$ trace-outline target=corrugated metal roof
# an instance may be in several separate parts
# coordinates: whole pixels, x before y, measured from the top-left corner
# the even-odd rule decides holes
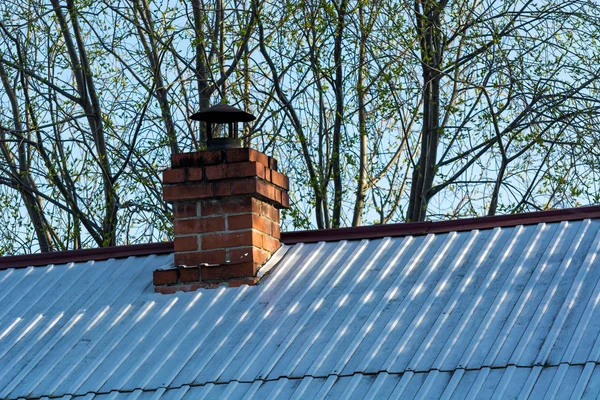
[[[114,392],[81,396],[67,396],[66,399],[83,399],[104,400],[117,398],[131,400],[153,399],[178,400],[183,399],[192,400],[212,398],[225,399],[271,399],[278,398],[301,399],[334,399],[349,398],[370,399],[393,398],[439,399],[512,398],[563,398],[596,398],[600,393],[600,369],[593,362],[587,365],[568,366],[564,364],[559,367],[517,367],[513,366],[501,369],[464,370],[460,369],[453,373],[436,371],[426,372],[408,372],[404,374],[391,374],[384,372],[369,375],[357,374],[353,376],[338,376],[296,379],[281,378],[273,381],[237,382],[209,384],[198,386],[185,385],[171,389],[162,388],[146,391],[139,389],[129,392]]]
[[[209,290],[167,296],[153,293],[152,270],[172,264],[170,254],[0,271],[0,398],[37,397],[132,398],[261,398],[274,397],[356,398],[521,397],[596,397],[600,389],[597,364],[600,360],[600,270],[596,259],[600,250],[600,220],[587,220],[422,236],[290,245],[279,251],[286,252],[272,272],[258,286]]]

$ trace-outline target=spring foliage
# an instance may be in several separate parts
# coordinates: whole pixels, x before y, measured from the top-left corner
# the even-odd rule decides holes
[[[318,1],[167,0],[161,1],[7,0],[0,3],[0,254],[61,250],[165,240],[171,236],[170,209],[162,200],[160,176],[172,153],[204,149],[206,132],[186,117],[196,111],[224,100],[259,117],[243,127],[246,143],[279,159],[280,169],[290,176],[292,208],[284,214],[284,230],[305,229],[486,215],[578,206],[599,203],[598,165],[600,58],[600,5],[586,1],[437,1],[352,0]]]

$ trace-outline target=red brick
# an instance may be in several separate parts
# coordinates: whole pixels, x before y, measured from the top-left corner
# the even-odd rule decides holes
[[[203,179],[203,172],[201,167],[189,167],[187,171],[187,177],[188,181],[199,181]]]
[[[203,267],[201,272],[203,281],[217,280],[233,278],[252,277],[256,276],[256,274],[258,267],[256,263],[250,262],[243,262],[245,263],[228,264],[215,267]]]
[[[263,243],[262,248],[267,251],[271,253],[273,253],[279,249],[280,245],[280,243],[278,239],[274,239],[274,238],[264,234],[263,239]]]
[[[256,214],[253,214],[253,229],[259,230],[259,231],[269,235],[271,234],[271,225],[270,221]]]
[[[164,186],[163,198],[174,203],[175,234],[175,265],[198,266],[194,268],[173,269],[167,283],[157,287],[156,292],[167,293],[225,286],[236,287],[246,284],[253,285],[259,282],[256,273],[260,267],[280,246],[279,211],[289,199],[286,190],[289,184],[288,178],[277,172],[277,160],[251,149],[232,149],[181,154],[172,157],[173,170],[179,170],[179,174],[167,172],[167,180],[174,179]],[[219,265],[214,267],[209,267],[203,264]]]
[[[171,159],[173,167],[189,167],[211,165],[220,163],[224,161],[223,152],[219,150],[214,150],[212,151],[207,151],[187,153],[181,153],[172,155]]]
[[[184,283],[196,282],[200,281],[200,268],[197,267],[193,268],[186,268],[180,267],[179,270],[180,281]]]
[[[153,282],[155,286],[171,284],[177,283],[178,279],[178,269],[169,269],[167,270],[157,270],[153,271]]]
[[[183,235],[196,234],[210,232],[217,232],[225,230],[225,220],[223,216],[216,216],[210,217],[178,220],[174,220],[174,231],[175,235]]]
[[[264,250],[257,248],[256,247],[253,251],[253,255],[254,261],[260,265],[264,264],[270,257],[272,253],[264,251]]]
[[[271,177],[272,170],[271,169],[267,167],[263,167],[263,166],[259,164],[258,176],[263,179],[268,180],[270,181]]]
[[[198,239],[196,235],[190,236],[176,236],[174,240],[174,251],[178,252],[193,251],[198,251]]]
[[[216,165],[206,166],[206,178],[209,180],[223,179],[225,175],[225,171],[228,165],[229,164],[220,164]]]
[[[185,285],[181,285],[183,286],[182,291],[187,292],[195,291],[201,288],[206,288],[206,285],[201,282],[197,283],[193,283]]]
[[[282,193],[280,189],[276,188],[274,190],[275,198],[276,202],[280,204],[281,204],[282,198]]]
[[[257,263],[261,265],[269,258],[271,254],[257,247],[239,247],[237,248],[229,249],[229,258],[232,263],[247,262],[251,261]]]
[[[263,202],[261,206],[261,215],[277,223],[279,223],[280,213],[278,209],[274,207],[270,204]]]
[[[275,193],[277,189],[276,188],[276,187],[271,184],[266,182],[267,181],[258,181],[257,179],[256,184],[256,192],[261,195],[270,200],[277,202],[277,199]]]
[[[156,293],[167,294],[173,294],[177,292],[178,290],[176,286],[158,286],[160,287],[155,287],[155,291]]]
[[[214,283],[208,282],[207,283],[203,283],[203,288],[212,289],[218,288],[226,285],[222,282],[218,282]]]
[[[226,162],[240,162],[253,161],[258,162],[267,167],[269,167],[269,163],[268,156],[264,154],[253,149],[247,148],[240,148],[236,149],[230,149],[226,150]]]
[[[275,195],[275,191],[276,187],[270,183],[258,178],[242,178],[244,179],[235,180],[233,181],[232,190],[232,194],[237,195],[242,195],[246,194],[256,196],[267,201],[276,201]]]
[[[215,196],[226,197],[231,195],[231,181],[219,181],[215,183]]]
[[[175,219],[182,218],[186,218],[193,217],[197,216],[197,201],[176,201],[173,206],[173,213]]]
[[[254,212],[259,213],[261,208],[261,201],[249,196],[237,196],[216,200],[203,200],[201,203],[201,215],[206,216],[218,214],[230,214],[248,212]]]
[[[289,208],[289,197],[288,193],[284,192],[282,194],[282,200],[281,204],[283,208]]]
[[[226,260],[226,254],[225,250],[214,250],[210,251],[203,251],[188,253],[174,253],[174,261],[176,265],[196,266],[203,264],[224,264]]]
[[[280,240],[281,237],[280,232],[280,227],[279,223],[273,222],[271,222],[271,236],[276,239]]]
[[[201,240],[201,246],[202,250],[207,250],[221,248],[230,248],[242,246],[255,246],[262,247],[262,239],[259,233],[249,230],[246,231],[238,231],[208,235],[204,235]]]
[[[229,258],[230,262],[234,263],[247,262],[253,262],[254,260],[253,254],[255,247],[237,247],[239,248],[229,249]]]
[[[184,182],[186,179],[185,173],[185,169],[168,169],[163,171],[163,183],[167,184]]]
[[[234,197],[227,199],[223,199],[223,212],[229,214],[239,213],[246,212],[250,212],[259,213],[261,208],[261,204],[262,202],[258,199],[248,196],[243,196],[241,197]]]
[[[244,167],[243,167],[238,170],[236,170],[230,167],[234,172],[240,174],[235,177],[241,176],[239,177],[248,176],[257,176],[265,180],[265,172],[267,168],[263,165],[258,163],[252,162],[254,163],[244,163]],[[241,165],[240,163],[236,165]]]
[[[232,194],[253,194],[257,192],[257,182],[256,178],[247,178],[245,179],[241,179],[233,181],[232,190]]]
[[[184,284],[180,284],[172,286],[167,286],[155,287],[155,292],[163,294],[173,294],[179,291],[184,292],[188,292],[195,291],[200,288],[204,288],[209,285],[199,282],[201,283]]]
[[[272,157],[268,157],[269,164],[268,167],[273,170],[276,171],[277,171],[277,164],[278,164],[276,159]]]
[[[272,171],[271,174],[271,182],[276,185],[284,189],[288,190],[289,188],[289,178],[286,176],[276,171]]]
[[[212,199],[208,199],[200,201],[200,216],[207,216],[219,214],[223,213],[222,205],[225,199],[218,199],[220,200]]]
[[[252,242],[254,246],[258,247],[262,247],[262,240],[264,235],[259,232],[255,230],[253,230],[252,233]]]
[[[214,196],[214,192],[213,183],[205,182],[200,182],[196,183],[176,185],[172,186],[163,186],[163,198],[165,201],[186,200],[196,199],[210,197]]]
[[[263,218],[257,214],[253,213],[244,214],[232,215],[228,216],[228,229],[231,231],[236,230],[249,229],[251,228],[256,229],[267,234],[271,234],[271,227],[270,222]]]
[[[224,282],[230,287],[234,288],[239,287],[243,285],[246,285],[253,286],[257,284],[259,280],[259,278],[246,278],[242,279],[231,279]]]
[[[246,213],[244,214],[231,215],[227,217],[227,224],[228,230],[232,231],[234,230],[251,229],[253,224],[253,220],[252,213]]]
[[[256,162],[240,162],[238,163],[231,163],[215,165],[206,167],[206,176],[208,180],[230,179],[234,178],[258,176],[264,179],[265,175],[265,166]]]

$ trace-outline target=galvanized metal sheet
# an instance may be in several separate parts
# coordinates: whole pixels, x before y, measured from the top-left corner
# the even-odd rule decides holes
[[[600,251],[600,220],[587,220],[424,236],[292,245],[258,286],[209,290],[171,295],[154,294],[151,271],[172,264],[170,254],[0,271],[0,398],[37,397],[164,399],[201,398],[407,398],[566,397],[596,397],[600,391],[600,379],[597,364],[600,360],[600,270],[597,258]]]
[[[107,400],[149,400],[154,399],[175,400],[222,399],[232,400],[285,398],[290,399],[372,399],[391,398],[414,399],[467,399],[496,398],[595,399],[600,393],[598,368],[590,362],[589,366],[571,366],[564,364],[561,372],[561,367],[511,367],[495,369],[485,367],[480,370],[458,370],[454,372],[406,372],[402,374],[391,374],[384,372],[371,375],[337,376],[296,379],[281,378],[275,381],[212,383],[196,386],[185,385],[178,388],[162,388],[154,390],[145,390],[137,389],[131,392],[114,391],[107,393],[91,393],[85,396],[65,396],[64,399]],[[569,377],[555,384],[554,379],[563,373]]]

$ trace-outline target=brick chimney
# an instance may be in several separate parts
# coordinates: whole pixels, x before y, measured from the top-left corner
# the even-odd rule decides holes
[[[227,149],[178,154],[172,157],[172,167],[163,172],[163,200],[173,203],[174,231],[174,268],[154,271],[155,292],[167,293],[225,286],[255,285],[258,281],[257,274],[260,268],[280,246],[279,209],[289,207],[288,178],[277,171],[277,160],[250,148]]]

